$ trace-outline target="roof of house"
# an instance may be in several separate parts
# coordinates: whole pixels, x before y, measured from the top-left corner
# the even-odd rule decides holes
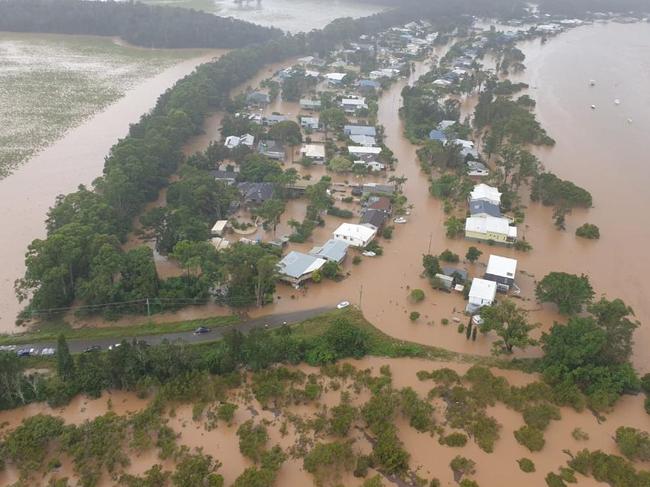
[[[225,229],[228,224],[228,220],[218,220],[213,226],[211,230],[213,232],[221,232]]]
[[[368,146],[368,147],[376,145],[376,141],[374,137],[373,136],[365,135],[348,135],[351,140],[351,141],[357,144],[364,146]]]
[[[301,118],[300,116],[301,123],[313,125],[318,125],[319,123],[319,118],[315,117],[310,117],[302,116]]]
[[[492,233],[504,235],[511,237],[516,237],[516,227],[510,227],[510,223],[508,219],[504,218],[499,218],[489,216],[485,217],[470,217],[466,219],[465,230],[467,232],[473,232],[485,234],[486,233]],[[512,230],[512,229],[514,229],[514,236]]]
[[[309,253],[314,256],[326,259],[332,261],[341,262],[346,256],[349,245],[345,241],[334,239],[330,239],[321,246],[319,247],[314,247]]]
[[[356,155],[361,154],[373,154],[377,155],[380,154],[382,149],[379,147],[357,146],[348,146],[348,150],[350,154]]]
[[[487,199],[493,201],[500,201],[501,197],[501,194],[498,189],[482,183],[477,185],[476,185],[470,194],[470,200]]]
[[[469,293],[469,297],[474,297],[479,298],[485,300],[494,300],[496,296],[497,284],[493,281],[477,278],[473,278],[471,286]]]
[[[274,194],[274,187],[273,183],[263,182],[259,183],[253,182],[240,182],[237,186],[246,201],[265,201],[271,199]]]
[[[230,171],[217,170],[213,170],[209,173],[217,180],[234,180],[238,177],[238,173]]]
[[[447,276],[453,277],[455,275],[453,274],[458,274],[460,277],[462,281],[466,281],[468,277],[468,273],[465,269],[461,269],[450,267],[443,267],[442,270],[443,274]]]
[[[306,144],[302,146],[300,152],[309,158],[325,159],[325,146],[322,144]]]
[[[334,236],[338,235],[342,235],[353,238],[358,238],[364,241],[374,237],[376,235],[376,231],[369,227],[359,224],[343,223],[333,232]]]
[[[517,264],[517,260],[510,258],[494,255],[490,255],[486,272],[486,274],[503,277],[511,279],[515,279]]]
[[[334,72],[336,73],[329,73],[325,74],[325,78],[332,81],[341,81],[345,78],[347,74],[345,73],[340,73]]]
[[[301,106],[316,106],[320,107],[321,106],[321,102],[320,100],[316,100],[310,99],[304,98],[306,99],[300,99],[300,102],[299,102]]]
[[[443,131],[457,123],[456,121],[452,120],[443,120],[437,125],[437,129],[441,131]]]
[[[321,268],[326,262],[324,259],[307,254],[295,251],[290,251],[278,264],[278,269],[282,274],[291,278],[297,279],[305,275],[313,272]]]
[[[285,152],[285,147],[281,143],[275,140],[269,139],[271,140],[267,140],[261,141],[260,140],[258,148],[260,152]]]
[[[393,194],[396,188],[392,185],[373,183],[365,183],[363,186],[363,193],[382,193]]]
[[[366,106],[365,102],[365,98],[345,98],[341,100],[341,105],[343,106],[348,105],[358,107],[364,107]]]
[[[368,198],[368,209],[380,210],[386,212],[390,211],[391,207],[391,201],[388,197],[382,196],[372,196]]]
[[[373,227],[380,228],[384,224],[386,219],[386,215],[383,211],[375,209],[368,209],[363,212],[359,223],[363,225],[368,224],[375,226]]]
[[[375,137],[376,135],[376,129],[374,126],[356,125],[344,125],[344,133],[351,135],[365,135]]]
[[[289,119],[284,115],[280,114],[270,114],[272,115],[265,116],[264,119],[268,122],[274,122],[276,123],[286,121]]]
[[[499,206],[491,202],[483,200],[472,200],[469,204],[470,213],[473,217],[475,215],[486,214],[493,217],[500,218],[501,216],[501,212]]]
[[[447,137],[444,132],[434,129],[429,132],[429,139],[431,140],[446,141]]]
[[[359,80],[358,85],[359,87],[368,88],[374,88],[376,89],[381,87],[380,83],[374,80],[366,79],[361,79],[363,80]]]

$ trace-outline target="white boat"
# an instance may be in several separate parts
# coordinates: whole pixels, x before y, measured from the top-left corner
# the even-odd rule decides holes
[[[350,302],[346,301],[343,301],[337,304],[337,309],[343,309],[348,307],[349,305],[350,307]]]
[[[372,251],[365,251],[361,254],[367,257],[375,257],[376,255],[376,253]]]
[[[593,79],[589,81],[589,85],[591,86],[595,86],[596,83],[595,80],[594,81]]]
[[[591,107],[592,110],[595,110],[596,109],[596,105],[592,104]]]
[[[398,224],[402,224],[407,223],[407,219],[403,217],[399,217],[394,219],[394,223]]]
[[[619,99],[615,99],[614,102],[615,105],[620,105],[620,101]]]

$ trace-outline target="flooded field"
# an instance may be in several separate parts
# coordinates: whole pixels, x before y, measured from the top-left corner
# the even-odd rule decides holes
[[[458,454],[476,461],[476,473],[470,476],[482,486],[516,487],[522,485],[545,485],[544,478],[548,472],[555,471],[569,459],[566,451],[576,452],[583,448],[615,454],[619,453],[613,438],[615,430],[622,425],[645,429],[647,422],[638,412],[642,411],[642,397],[628,397],[621,400],[614,412],[608,415],[606,421],[600,422],[588,410],[580,413],[568,408],[560,408],[561,419],[550,423],[544,435],[546,443],[541,452],[531,452],[515,440],[513,432],[524,424],[521,414],[500,402],[486,408],[486,414],[496,420],[500,426],[493,453],[484,452],[471,438],[465,447],[452,447],[441,445],[438,440],[439,433],[417,432],[403,415],[398,415],[395,420],[403,446],[410,453],[409,470],[426,479],[438,478],[443,486],[456,485],[449,463]],[[230,426],[220,422],[213,430],[206,415],[197,415],[192,404],[171,405],[166,415],[167,423],[178,435],[177,444],[201,449],[224,464],[218,471],[224,476],[225,485],[231,485],[240,474],[253,463],[240,452],[237,428],[250,418],[257,424],[265,424],[269,435],[268,447],[278,444],[290,456],[280,469],[275,485],[314,485],[314,477],[304,469],[299,444],[310,450],[315,442],[333,441],[337,438],[324,432],[313,432],[309,422],[327,416],[331,408],[341,403],[344,394],[348,396],[350,406],[361,407],[371,398],[371,392],[354,378],[327,377],[317,368],[300,365],[299,370],[307,374],[313,374],[322,391],[316,400],[296,400],[266,408],[254,397],[249,385],[231,390],[226,399],[238,406]],[[446,406],[440,398],[426,398],[434,383],[430,380],[418,380],[417,372],[449,368],[461,375],[468,371],[469,365],[413,359],[366,358],[345,361],[359,371],[368,369],[373,377],[378,377],[382,367],[389,367],[393,390],[411,387],[417,394],[435,407],[433,415],[436,424],[450,433],[445,415]],[[112,391],[97,399],[76,398],[70,405],[57,409],[38,404],[0,414],[0,422],[5,425],[3,432],[14,428],[26,417],[39,413],[57,416],[72,424],[79,424],[111,410],[120,415],[137,412],[145,408],[149,400],[139,398],[134,394]],[[139,475],[156,463],[173,470],[173,461],[158,459],[154,450],[133,452],[127,472]],[[355,454],[369,454],[373,447],[363,420],[359,417],[347,435]],[[537,380],[536,376],[513,371],[492,370],[493,375],[504,378],[511,386],[523,386]],[[535,463],[536,472],[524,473],[516,462],[524,456]],[[340,481],[347,486],[359,486],[364,481],[347,472]],[[577,474],[577,485],[581,487],[603,485],[590,478]],[[0,483],[5,484],[16,480],[16,472],[9,469],[0,474]],[[74,475],[71,464],[63,458],[62,466],[54,475]],[[579,427],[589,438],[576,440],[570,432]],[[115,485],[105,473],[98,485],[103,486]],[[384,485],[412,485],[408,482],[398,482],[383,478]],[[377,473],[371,468],[368,477]]]
[[[202,55],[206,51],[192,50],[152,50],[124,46],[109,38],[36,34],[0,33],[0,119],[2,123],[0,130],[0,179],[37,152],[62,136],[65,132],[116,101],[137,84],[184,60]]]
[[[111,56],[105,61],[94,60],[94,65],[89,57],[84,58],[82,49],[78,57],[67,61],[78,67],[87,63],[104,81],[98,80],[99,86],[105,86],[115,76],[129,81],[113,93],[112,104],[75,128],[79,121],[66,122],[67,133],[59,140],[37,154],[8,177],[0,180],[0,247],[3,253],[3,266],[0,272],[0,332],[16,332],[14,321],[20,309],[13,289],[14,281],[24,273],[24,255],[30,242],[45,235],[44,222],[48,208],[54,204],[57,195],[74,191],[80,183],[88,185],[102,172],[105,157],[113,144],[127,133],[129,124],[138,120],[141,115],[153,107],[158,96],[182,77],[188,74],[198,65],[220,55],[225,51],[211,51],[190,57],[191,52],[171,53],[138,49],[125,49],[113,46],[109,49],[130,53],[130,64],[121,67],[111,63]],[[39,85],[40,98],[24,101],[39,109],[59,102],[48,90],[50,86],[34,77],[31,83]],[[35,133],[24,134],[38,143],[40,131],[50,131],[44,120]],[[0,102],[0,110],[15,110],[19,103]],[[18,89],[15,94],[3,92],[4,84],[0,88],[0,96],[20,97]],[[101,107],[95,103],[93,111],[85,104],[86,118]],[[23,120],[41,120],[42,114],[32,116],[27,113]],[[72,91],[74,86],[62,84],[60,89]],[[145,71],[138,67],[139,59],[144,59]],[[11,126],[3,124],[1,130],[11,130]],[[25,75],[29,66],[22,66],[21,71]],[[37,90],[24,80],[26,88]],[[33,68],[42,62],[35,59]],[[111,45],[109,39],[104,39],[106,46]],[[78,41],[68,41],[78,46]],[[146,61],[147,57],[158,61]],[[88,50],[93,53],[92,43]],[[142,78],[147,73],[149,79]],[[18,111],[11,116],[19,116]],[[73,110],[71,105],[65,109]],[[63,45],[61,52],[66,53]]]
[[[176,6],[201,10],[226,17],[232,17],[261,25],[274,27],[291,32],[307,32],[314,29],[320,29],[333,20],[342,17],[350,17],[355,18],[367,16],[382,11],[385,7],[377,5],[356,3],[352,0],[246,0],[238,2],[230,0],[145,0],[145,3],[160,5]]]

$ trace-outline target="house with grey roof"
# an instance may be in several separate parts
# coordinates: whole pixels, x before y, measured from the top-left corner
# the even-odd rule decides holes
[[[344,133],[349,136],[356,135],[364,135],[372,137],[376,137],[376,129],[374,126],[356,125],[344,125]]]
[[[278,263],[277,268],[281,279],[295,286],[299,286],[303,282],[311,278],[314,272],[320,269],[327,262],[325,259],[311,255],[295,251],[291,251]]]
[[[499,218],[501,217],[501,212],[499,206],[491,202],[483,200],[473,200],[469,202],[470,215],[473,217],[485,217],[489,216]]]
[[[259,91],[255,91],[248,94],[246,98],[247,103],[252,105],[256,105],[260,106],[270,104],[270,98],[268,94]]]
[[[340,264],[344,261],[347,255],[349,244],[344,241],[335,239],[330,239],[321,246],[317,246],[311,249],[309,253],[310,255]]]
[[[384,225],[386,221],[387,217],[386,213],[380,210],[372,209],[368,209],[363,212],[360,220],[360,224],[365,225],[370,225],[377,229],[381,229]]]
[[[264,140],[259,142],[258,147],[258,152],[263,155],[272,159],[279,160],[284,160],[286,151],[284,146],[280,142],[273,140]]]
[[[267,116],[263,117],[262,121],[264,126],[265,125],[272,126],[280,122],[287,121],[288,119],[285,115],[279,114],[272,114]]]
[[[244,203],[250,205],[255,205],[263,203],[268,200],[273,198],[275,189],[273,183],[263,182],[259,183],[253,182],[240,182],[237,186],[242,196]]]

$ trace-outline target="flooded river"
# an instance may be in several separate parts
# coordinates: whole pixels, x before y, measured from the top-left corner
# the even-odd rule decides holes
[[[105,158],[113,144],[127,133],[129,124],[137,121],[141,115],[153,107],[159,95],[181,78],[189,73],[199,64],[206,62],[224,51],[213,51],[209,54],[184,61],[137,85],[131,89],[117,102],[76,128],[72,129],[61,139],[38,154],[5,179],[0,180],[0,248],[2,252],[2,268],[0,272],[0,332],[15,332],[15,318],[21,308],[16,299],[13,288],[14,281],[24,274],[24,256],[28,245],[33,239],[45,236],[44,220],[57,195],[74,191],[79,184],[89,184],[102,173]]]

